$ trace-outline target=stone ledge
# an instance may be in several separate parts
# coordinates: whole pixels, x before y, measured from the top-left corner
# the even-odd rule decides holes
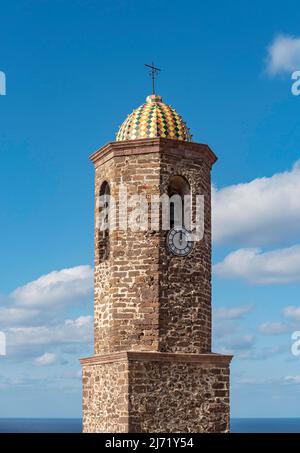
[[[217,158],[216,156],[207,144],[202,144],[194,142],[179,141],[170,139],[160,138],[155,138],[151,139],[147,139],[128,140],[126,141],[110,142],[99,149],[90,156],[90,160],[95,164],[102,160],[106,162],[112,158],[118,156],[124,156],[139,155],[153,153],[169,153],[181,156],[181,157],[191,159],[205,159],[211,166],[216,162]]]
[[[80,359],[81,365],[91,365],[108,363],[113,362],[128,362],[133,361],[160,362],[187,363],[210,364],[222,364],[229,365],[232,359],[233,355],[225,355],[213,353],[201,354],[179,353],[146,352],[126,351],[128,352],[117,352],[97,355],[92,357],[84,358]]]

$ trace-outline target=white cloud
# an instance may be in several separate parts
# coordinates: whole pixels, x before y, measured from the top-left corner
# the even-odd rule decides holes
[[[283,311],[284,316],[288,318],[290,318],[294,321],[299,321],[300,319],[300,307],[291,306],[287,306]]]
[[[222,341],[222,345],[217,349],[219,353],[228,354],[233,354],[235,359],[253,361],[264,361],[285,353],[290,353],[290,345],[279,345],[268,347],[257,347],[254,336],[250,334],[239,337],[229,338],[228,341]]]
[[[256,385],[261,381],[259,381],[255,378],[248,378],[241,377],[243,378],[237,378],[231,383],[238,385],[245,385],[247,386],[252,385]]]
[[[57,322],[57,319],[63,314],[66,307],[72,305],[73,308],[78,302],[82,306],[90,298],[92,298],[93,282],[93,271],[91,267],[86,265],[50,272],[27,284],[16,289],[10,294],[6,298],[2,297],[0,312],[0,327],[23,325],[38,325],[42,323],[46,323]]]
[[[88,343],[91,341],[92,333],[92,316],[81,316],[73,320],[66,320],[64,323],[51,326],[43,325],[44,326],[26,327],[12,327],[5,330],[7,339],[8,355],[10,348],[17,349],[19,347],[29,347],[33,345],[51,345],[79,343]]]
[[[276,377],[259,378],[250,378],[246,377],[246,378],[241,377],[241,378],[237,377],[233,383],[233,384],[240,385],[247,385],[245,386],[254,385],[265,386],[266,384],[269,388],[271,384],[272,385],[280,385],[285,382],[283,377],[275,378]]]
[[[300,238],[300,160],[293,167],[291,171],[275,174],[271,177],[258,178],[250,182],[225,187],[219,190],[212,188],[212,200],[213,206],[212,213],[214,242],[218,244],[240,244],[244,247],[280,243],[292,244]]]
[[[214,320],[213,325],[213,336],[216,340],[220,339],[224,339],[223,338],[239,332],[240,331],[240,327],[239,326],[235,320],[227,319],[219,319],[221,318]]]
[[[286,376],[284,379],[285,382],[288,383],[296,384],[300,384],[300,375],[294,375],[290,376]]]
[[[6,376],[0,375],[0,390],[4,389],[4,390],[10,387],[14,387],[15,388],[18,386],[24,386],[32,384],[33,380],[29,378],[25,379],[27,378],[16,376]]]
[[[216,340],[217,344],[220,343],[220,347],[223,348],[225,343],[226,343],[228,347],[228,342],[233,335],[241,335],[241,331],[240,324],[238,321],[240,319],[247,313],[248,313],[254,309],[254,305],[246,305],[238,306],[226,308],[221,308],[213,312],[213,336]]]
[[[277,335],[288,332],[290,329],[288,325],[284,323],[280,322],[268,322],[261,324],[258,328],[258,329],[262,334],[269,335]]]
[[[300,69],[300,37],[288,35],[281,34],[276,37],[268,48],[267,63],[266,67],[267,71],[270,75],[276,75],[280,73],[290,73],[296,70]]]
[[[35,361],[36,364],[41,366],[45,366],[53,364],[57,362],[57,355],[54,353],[47,352],[45,353],[39,357],[36,358]]]
[[[32,307],[40,307],[45,308],[45,306],[61,305],[67,302],[74,301],[74,299],[83,298],[91,294],[93,286],[93,272],[90,266],[87,265],[77,266],[78,267],[69,268],[51,272],[38,278],[38,279],[28,283],[25,285],[16,289],[12,292],[11,297],[17,305]]]
[[[258,284],[292,283],[300,281],[300,245],[296,245],[291,247],[263,253],[260,249],[240,249],[227,255],[223,261],[214,265],[213,270],[216,275],[223,278],[241,278],[251,283]]]
[[[246,335],[242,335],[231,337],[226,337],[222,339],[222,343],[216,347],[219,353],[226,354],[233,354],[237,358],[241,359],[248,358],[253,348],[255,343],[255,339],[253,335],[249,334],[244,334]]]
[[[227,319],[225,320],[238,319],[242,317],[242,315],[243,315],[253,310],[254,306],[252,305],[242,305],[244,306],[240,306],[228,308],[221,308],[216,311],[215,316],[216,319]]]
[[[93,280],[93,272],[91,266],[79,266],[72,268],[51,272],[17,289],[5,297],[1,296],[0,307],[0,330],[6,334],[6,354],[5,366],[15,374],[14,367],[25,362],[36,365],[42,368],[48,365],[53,365],[44,380],[30,379],[26,377],[16,385],[35,388],[39,386],[44,389],[50,387],[73,392],[80,384],[80,379],[68,377],[68,365],[76,363],[79,367],[78,358],[90,354],[93,334],[93,316],[86,315],[88,307],[86,303],[88,299],[92,298]],[[53,373],[59,366],[64,366],[64,372],[66,376],[53,377]],[[0,389],[6,389],[10,384],[0,377]],[[63,353],[63,359],[60,358]]]
[[[4,307],[0,308],[0,326],[15,325],[30,322],[30,323],[38,320],[40,314],[40,310],[26,308],[18,307]]]
[[[82,378],[82,373],[81,368],[78,370],[72,370],[74,369],[64,371],[61,376],[62,378],[67,379],[75,379],[77,380]]]
[[[244,335],[240,337],[235,337],[229,338],[224,342],[226,346],[232,348],[232,350],[236,350],[237,351],[251,348],[253,346],[254,342],[254,337],[255,336],[247,334],[249,335]]]
[[[35,369],[32,377],[27,374],[20,372],[19,376],[0,375],[0,391],[12,388],[16,389],[18,387],[23,390],[31,388],[35,391],[40,390],[51,389],[56,389],[60,391],[73,393],[75,391],[80,391],[81,385],[81,374],[80,369],[77,371],[70,369],[56,375],[52,373],[45,376],[38,375]],[[80,368],[79,363],[78,366]]]
[[[280,354],[290,352],[290,348],[289,345],[275,345],[277,346],[265,347],[264,347],[255,351],[252,351],[248,358],[251,360],[264,360],[269,359]]]

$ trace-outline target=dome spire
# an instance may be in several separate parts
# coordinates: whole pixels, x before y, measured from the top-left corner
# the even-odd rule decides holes
[[[157,76],[159,71],[161,71],[162,70],[154,66],[154,64],[152,61],[152,65],[145,64],[145,66],[151,69],[149,72],[149,74],[152,79],[152,95],[155,95],[155,79]]]

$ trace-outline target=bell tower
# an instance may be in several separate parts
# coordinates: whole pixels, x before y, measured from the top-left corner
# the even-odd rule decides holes
[[[211,353],[211,169],[217,158],[207,145],[193,142],[188,128],[176,110],[162,101],[161,97],[153,94],[147,97],[146,102],[130,114],[121,126],[114,141],[101,148],[91,156],[95,169],[95,252],[94,275],[95,290],[94,307],[94,357],[81,359],[83,382],[83,431],[88,432],[224,432],[229,431],[229,365],[232,357]]]

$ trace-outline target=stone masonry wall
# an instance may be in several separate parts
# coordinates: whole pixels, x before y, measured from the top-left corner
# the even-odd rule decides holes
[[[203,239],[195,244],[193,251],[185,258],[172,256],[166,247],[166,232],[149,229],[145,231],[121,230],[118,225],[106,238],[95,227],[94,304],[94,357],[81,360],[83,375],[83,432],[227,432],[229,428],[229,365],[231,357],[211,353],[211,230],[210,171],[216,157],[206,145],[162,139],[147,139],[128,142],[116,142],[106,145],[92,156],[96,171],[95,196],[97,200],[103,182],[109,182],[111,195],[118,199],[120,185],[125,184],[129,195],[143,194],[149,200],[151,196],[167,193],[170,177],[180,175],[188,180],[193,195],[205,195],[205,231]],[[100,208],[95,203],[95,217]]]
[[[130,363],[129,386],[129,432],[167,432],[172,433],[225,432],[229,431],[229,372],[228,365],[222,364],[207,364],[176,362],[146,362],[134,361]]]
[[[192,251],[187,257],[178,257],[171,254],[166,247],[166,238],[167,232],[162,232],[160,244],[160,291],[159,350],[163,352],[183,352],[202,353],[211,351],[211,193],[210,166],[203,160],[187,158],[178,159],[178,154],[172,154],[172,147],[161,154],[161,193],[167,193],[170,177],[174,175],[182,175],[189,183],[193,200],[194,211],[193,213],[195,221],[195,195],[204,195],[204,238],[200,241],[196,242]]]
[[[128,365],[127,361],[117,362],[112,363],[92,364],[82,365],[83,395],[83,432],[128,432]]]
[[[94,272],[95,288],[94,319],[94,332],[95,354],[102,352],[125,350],[157,350],[158,346],[159,276],[159,233],[125,230],[118,229],[110,234],[109,255],[107,259],[102,259],[99,252],[102,237],[95,228],[95,268]],[[122,183],[126,183],[128,197],[135,194],[144,194],[148,200],[152,194],[159,194],[159,154],[146,154],[127,157],[126,156],[116,157],[96,166],[95,198],[99,194],[102,183],[106,180],[110,185],[111,193],[118,201],[119,189]],[[116,216],[119,217],[119,209]]]
[[[157,357],[160,353],[132,353],[120,360],[118,353],[112,355],[107,363],[102,363],[101,357],[92,359],[83,359],[83,406],[84,410],[83,425],[84,432],[171,432],[175,433],[202,432],[227,432],[229,428],[229,364],[230,358],[215,355],[205,356],[198,356],[198,363],[189,354],[181,354],[180,359],[177,354],[170,354],[166,357]]]
[[[205,235],[203,240],[197,243],[190,255],[185,258],[172,256],[166,247],[166,232],[121,230],[117,224],[117,229],[110,234],[108,258],[103,259],[102,249],[103,241],[101,234],[95,228],[95,290],[94,333],[95,353],[131,350],[136,351],[191,352],[198,353],[211,351],[211,236],[210,213],[210,165],[200,152],[185,156],[186,144],[167,140],[166,142],[156,141],[155,150],[148,144],[126,152],[102,158],[95,163],[96,172],[95,197],[99,195],[102,182],[107,181],[110,185],[111,194],[118,200],[119,186],[126,184],[128,195],[143,194],[149,201],[151,196],[167,193],[170,176],[181,175],[188,180],[193,194],[205,195]],[[95,215],[99,212],[96,205]]]

